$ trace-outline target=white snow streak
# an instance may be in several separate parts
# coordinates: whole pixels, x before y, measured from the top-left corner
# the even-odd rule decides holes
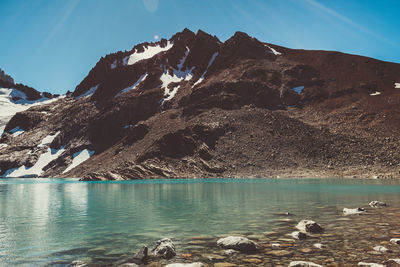
[[[84,150],[74,153],[72,163],[62,172],[64,173],[68,172],[88,159],[94,154],[94,151],[88,150],[89,149],[84,149]]]
[[[187,46],[186,49],[184,56],[180,61],[181,62],[177,65],[177,69],[173,69],[173,75],[169,74],[168,70],[166,68],[160,78],[160,79],[162,83],[161,87],[162,89],[163,87],[164,91],[165,98],[161,100],[161,103],[165,101],[170,100],[175,96],[180,86],[179,85],[174,87],[173,89],[169,89],[168,86],[171,83],[177,83],[183,81],[189,81],[193,76],[192,72],[195,68],[194,65],[191,69],[186,68],[185,70],[182,69],[190,50]]]
[[[162,52],[166,51],[173,47],[173,43],[169,41],[168,41],[166,46],[165,47],[161,47],[160,45],[153,46],[149,45],[150,46],[145,47],[143,52],[136,52],[136,48],[134,53],[129,56],[125,57],[123,60],[123,64],[126,65],[132,65],[142,60],[151,58],[161,52]]]
[[[9,131],[10,134],[15,137],[23,133],[24,131],[23,129],[18,126],[14,128]]]
[[[278,56],[279,55],[280,55],[282,54],[271,47],[265,44],[265,46],[269,48],[270,49],[270,53],[271,53]]]
[[[212,56],[206,68],[206,69],[198,80],[193,84],[192,88],[203,81],[204,79],[204,77],[208,70],[210,66],[211,66],[215,59],[218,55],[220,53],[216,52],[212,55]]]
[[[52,161],[56,159],[65,151],[64,147],[59,148],[61,149],[54,149],[48,148],[46,152],[40,155],[39,159],[37,161],[34,166],[30,167],[22,166],[21,167],[8,170],[4,175],[4,177],[17,177],[36,176],[40,176],[43,172],[43,168],[47,165]]]
[[[146,79],[148,75],[148,73],[146,73],[139,77],[139,78],[133,85],[126,88],[120,91],[115,97],[115,98],[130,91],[131,90],[136,89],[140,84],[140,83]]]
[[[400,83],[395,83],[395,89],[400,89]]]
[[[169,96],[165,98],[164,97],[164,101],[167,101],[172,99],[176,94],[177,93],[180,86],[179,85],[175,87],[171,90],[169,90],[168,94]]]
[[[371,93],[370,96],[376,96],[381,94],[381,92],[376,91],[375,93]]]
[[[98,88],[99,86],[99,84],[91,88],[87,91],[81,95],[75,97],[75,100],[85,97],[87,97],[93,95]]]

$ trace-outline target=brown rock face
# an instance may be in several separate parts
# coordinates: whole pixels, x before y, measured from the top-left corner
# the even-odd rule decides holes
[[[20,127],[26,131],[20,136],[4,135],[1,140],[0,153],[0,175],[21,165],[33,166],[46,148],[38,146],[47,135],[59,133],[49,145],[53,150],[63,149],[63,153],[45,167],[42,176],[82,177],[86,180],[120,179],[219,177],[269,177],[273,176],[296,177],[373,177],[398,177],[400,169],[400,144],[398,134],[400,127],[400,89],[395,89],[395,83],[400,83],[400,65],[337,52],[296,50],[265,43],[239,32],[222,44],[216,37],[201,31],[194,33],[186,29],[167,40],[163,38],[160,42],[138,44],[129,51],[113,53],[102,58],[70,95],[51,104],[38,106],[18,114],[9,121],[6,130]],[[74,155],[86,149],[95,152],[91,158],[68,172],[62,173],[72,162]],[[128,65],[131,55],[144,59]],[[32,97],[39,97],[32,91]],[[143,56],[145,51],[151,56]]]

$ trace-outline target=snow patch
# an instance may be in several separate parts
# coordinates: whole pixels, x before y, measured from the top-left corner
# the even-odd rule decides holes
[[[400,89],[400,83],[395,83],[395,89]]]
[[[24,111],[33,106],[43,104],[47,104],[57,100],[62,97],[50,99],[43,97],[39,99],[31,101],[32,100],[27,100],[27,96],[22,92],[18,90],[14,89],[6,88],[0,88],[0,134],[2,134],[7,123],[16,113]],[[21,99],[14,100],[16,97]],[[61,96],[64,97],[66,96]]]
[[[382,93],[377,91],[375,92],[370,94],[370,96],[376,96],[381,94]]]
[[[18,126],[14,128],[8,131],[10,132],[8,133],[13,134],[11,135],[15,137],[18,136],[24,132],[24,130]]]
[[[94,151],[86,149],[82,150],[73,154],[73,158],[72,163],[62,172],[65,173],[71,170],[82,163],[90,158],[94,153]]]
[[[0,143],[0,149],[7,147],[8,147],[8,144],[2,143]]]
[[[49,164],[52,161],[56,159],[65,151],[64,147],[59,148],[61,149],[53,149],[49,148],[42,154],[40,156],[35,165],[31,167],[21,166],[21,167],[8,170],[4,175],[4,177],[25,177],[36,176],[34,177],[40,176],[43,172],[43,168]]]
[[[296,93],[301,94],[303,90],[305,87],[303,86],[297,86],[299,87],[294,87],[293,89]]]
[[[84,93],[80,95],[75,97],[75,100],[85,97],[87,97],[93,95],[98,88],[99,86],[99,84],[91,88],[87,91]]]
[[[115,69],[117,66],[117,58],[111,65],[110,67],[111,69]]]
[[[164,94],[166,97],[160,100],[161,104],[165,101],[171,100],[176,94],[180,86],[179,85],[174,87],[173,89],[169,89],[168,86],[171,83],[177,83],[183,81],[188,81],[193,78],[193,76],[192,72],[195,68],[195,66],[194,66],[190,68],[182,69],[190,50],[187,46],[186,49],[184,56],[180,61],[181,62],[177,65],[177,69],[173,69],[173,72],[171,76],[166,68],[163,73],[160,78],[160,79],[162,83],[161,88],[165,89],[164,90]]]
[[[204,77],[208,70],[210,66],[211,66],[215,59],[218,55],[220,53],[216,52],[212,55],[212,56],[206,68],[206,69],[198,80],[193,84],[192,88],[203,81],[205,79]]]
[[[169,96],[165,98],[164,97],[164,101],[167,101],[172,99],[176,94],[177,93],[180,86],[179,85],[175,87],[171,90],[169,90],[168,94]]]
[[[127,124],[129,125],[125,125],[124,128],[127,129],[133,128],[135,126],[132,124]]]
[[[146,79],[148,75],[148,73],[146,73],[139,77],[139,78],[133,85],[126,88],[119,92],[115,97],[115,98],[130,91],[131,90],[136,89],[140,84],[140,83]]]
[[[282,54],[271,47],[265,44],[266,47],[270,49],[270,53],[271,53],[278,56],[279,55],[280,55]]]
[[[152,46],[150,45],[146,47],[145,47],[143,52],[136,52],[136,48],[134,53],[129,56],[125,57],[123,60],[123,64],[126,65],[132,65],[142,60],[149,59],[158,54],[161,52],[167,51],[173,47],[173,43],[169,41],[168,41],[166,46],[162,47],[159,45]]]
[[[43,139],[39,145],[38,147],[45,147],[51,144],[56,137],[60,132],[59,130],[58,132],[57,132],[53,135],[49,135],[44,138]]]

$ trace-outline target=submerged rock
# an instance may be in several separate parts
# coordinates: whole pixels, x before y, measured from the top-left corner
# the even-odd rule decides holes
[[[376,263],[369,263],[363,262],[359,262],[357,266],[366,267],[385,267],[384,265]]]
[[[292,261],[291,263],[290,261],[289,267],[323,267],[323,266],[312,262],[300,261]]]
[[[372,248],[374,249],[372,250],[385,253],[386,252],[390,252],[390,250],[385,247],[381,246],[376,246]]]
[[[132,260],[134,263],[141,264],[147,261],[148,255],[148,250],[147,246],[143,246],[133,257]]]
[[[352,215],[365,213],[367,211],[363,208],[353,208],[355,209],[344,208],[343,210],[343,214],[346,215]]]
[[[228,249],[224,251],[224,254],[230,256],[241,252],[238,251],[233,249]]]
[[[195,262],[193,263],[174,263],[166,265],[164,266],[167,267],[204,267],[205,265],[203,263],[199,262]]]
[[[293,232],[292,231],[291,236],[294,238],[300,240],[306,239],[307,237],[307,235],[305,233],[297,231]]]
[[[163,257],[167,259],[169,259],[175,256],[176,254],[176,252],[175,247],[171,239],[167,238],[163,238],[165,239],[158,240],[152,250],[152,254],[156,256]]]
[[[400,245],[400,238],[394,238],[390,239],[390,241],[391,243]]]
[[[217,245],[225,249],[232,249],[244,252],[252,252],[256,251],[261,248],[261,246],[255,242],[247,238],[238,236],[227,236],[229,237],[222,238],[217,241]]]
[[[400,259],[390,259],[383,264],[387,267],[400,267]]]
[[[318,233],[323,231],[323,229],[320,225],[315,222],[311,220],[301,220],[296,226],[296,228],[302,232]]]
[[[73,261],[70,265],[72,267],[87,267],[88,265],[88,264],[84,262],[79,260],[77,260]]]
[[[328,247],[325,245],[320,243],[317,243],[313,244],[313,246],[319,249],[322,249]]]
[[[384,202],[378,201],[372,201],[368,204],[372,207],[385,207],[388,205]]]

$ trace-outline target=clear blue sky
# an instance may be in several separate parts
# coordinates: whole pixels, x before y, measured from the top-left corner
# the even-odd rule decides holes
[[[373,57],[378,59],[400,63],[400,1],[392,0],[250,0],[109,0],[0,0],[0,67],[13,76],[16,81],[30,85],[40,90],[61,93],[71,90],[85,77],[101,56],[121,50],[130,50],[135,44],[146,41],[153,41],[156,35],[167,38],[186,27],[194,31],[201,29],[225,41],[236,31],[243,31],[263,41],[294,48],[333,50]]]

